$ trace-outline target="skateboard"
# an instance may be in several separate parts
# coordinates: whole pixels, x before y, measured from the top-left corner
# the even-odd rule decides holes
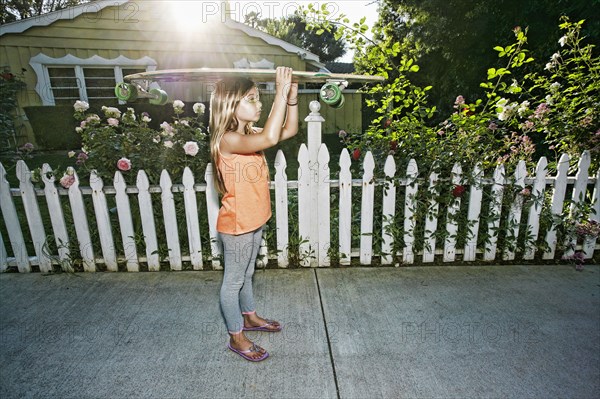
[[[248,78],[256,83],[275,82],[276,70],[255,69],[209,68],[196,68],[194,69],[182,69],[160,70],[133,74],[125,76],[123,82],[117,84],[115,88],[116,97],[122,101],[133,101],[139,98],[148,98],[151,104],[163,105],[167,103],[169,98],[167,93],[159,88],[150,88],[151,83],[170,82],[194,82],[215,83],[222,79],[240,77]],[[299,71],[293,71],[292,80],[299,83],[324,83],[319,92],[319,98],[326,104],[334,108],[341,108],[344,104],[343,90],[351,83],[355,82],[364,83],[375,83],[384,81],[383,77],[377,76]]]

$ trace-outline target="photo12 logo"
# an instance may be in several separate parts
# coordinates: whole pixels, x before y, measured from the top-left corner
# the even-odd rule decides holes
[[[222,23],[229,19],[239,21],[245,21],[248,15],[254,15],[259,19],[277,19],[292,15],[304,9],[309,2],[279,1],[201,1],[202,22],[208,22],[211,18],[219,17]],[[323,8],[328,11],[330,17],[334,17],[340,12],[340,8],[338,4],[334,2],[327,2],[323,3],[311,3],[315,9],[319,9]]]

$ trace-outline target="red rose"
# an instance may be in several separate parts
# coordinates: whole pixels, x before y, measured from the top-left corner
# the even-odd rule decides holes
[[[395,140],[394,140],[390,142],[390,150],[395,151],[396,151],[398,146],[398,142]]]
[[[129,159],[125,158],[122,158],[117,161],[117,168],[122,171],[128,171],[131,169],[132,165],[131,161]]]
[[[358,160],[360,158],[361,154],[361,153],[360,149],[356,148],[353,152],[352,157],[354,160]]]
[[[466,190],[466,188],[464,186],[460,185],[456,185],[452,191],[452,195],[456,198],[461,197],[464,193]]]
[[[392,121],[389,119],[387,119],[384,124],[384,127],[387,128],[391,125]]]

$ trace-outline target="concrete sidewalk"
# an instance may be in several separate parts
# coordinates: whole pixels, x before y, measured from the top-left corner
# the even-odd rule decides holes
[[[253,365],[225,348],[227,337],[217,303],[221,272],[107,273],[44,276],[40,274],[0,274],[0,398],[406,398],[499,398],[597,398],[600,391],[600,267],[588,265],[582,273],[566,266],[538,266],[437,267],[276,270],[256,271],[255,290],[259,314],[280,320],[285,326],[281,333],[251,333],[251,337],[271,353],[270,359]]]

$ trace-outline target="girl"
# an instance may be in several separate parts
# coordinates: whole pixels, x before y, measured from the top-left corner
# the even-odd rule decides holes
[[[254,128],[253,124],[259,120],[262,106],[257,88],[252,81],[244,78],[222,80],[217,84],[210,103],[211,158],[213,165],[215,184],[222,196],[222,202],[217,221],[217,230],[221,236],[224,252],[224,275],[220,295],[221,307],[230,337],[228,348],[249,361],[262,361],[269,356],[268,352],[252,342],[245,336],[244,331],[257,331],[278,332],[283,327],[277,322],[259,317],[256,312],[252,289],[254,267],[261,240],[263,226],[271,216],[269,180],[268,168],[262,151],[275,145],[279,142],[294,136],[298,132],[297,83],[292,83],[292,68],[278,67],[276,71],[276,93],[270,114],[263,128]]]

